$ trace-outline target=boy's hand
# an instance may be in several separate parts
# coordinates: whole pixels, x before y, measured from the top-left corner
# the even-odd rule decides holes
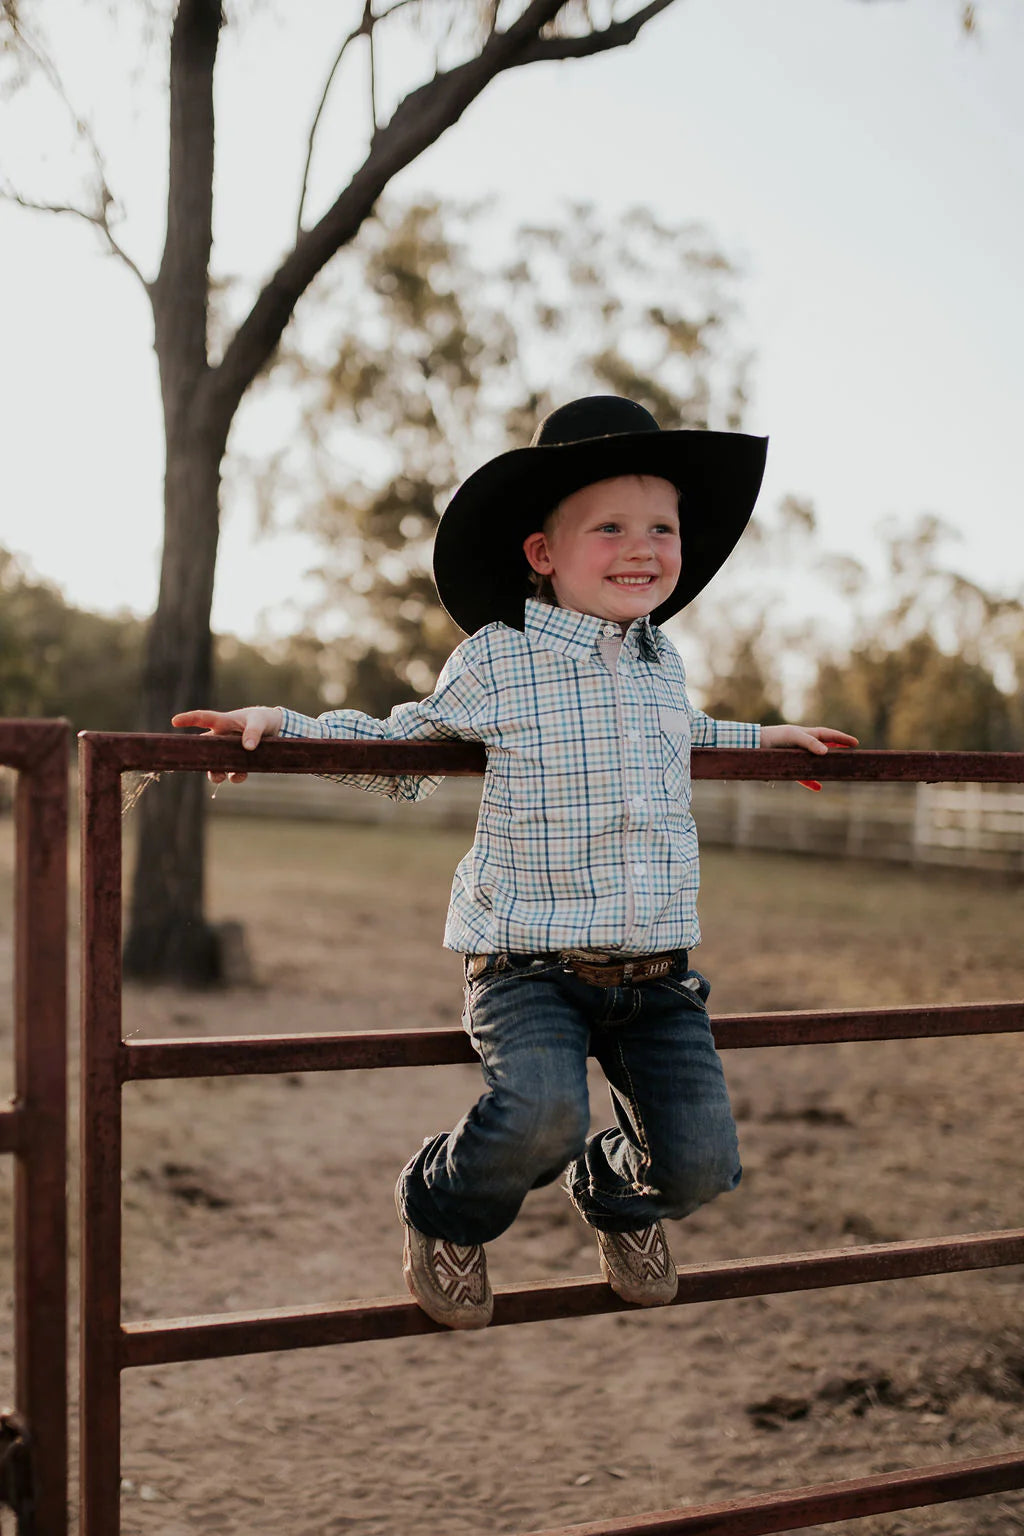
[[[283,719],[280,707],[253,706],[227,712],[198,709],[176,714],[170,722],[177,728],[205,727],[204,735],[241,735],[241,746],[248,750],[254,749],[262,739],[276,737],[279,733]],[[207,778],[216,785],[227,779],[234,784],[247,780],[247,773],[227,773],[217,770],[210,770]]]
[[[784,724],[776,726],[761,727],[761,745],[765,747],[797,747],[819,754],[826,754],[831,746],[837,748],[851,748],[858,745],[858,739],[849,734],[826,727],[808,727]],[[822,784],[814,780],[800,780],[803,786],[819,792]]]

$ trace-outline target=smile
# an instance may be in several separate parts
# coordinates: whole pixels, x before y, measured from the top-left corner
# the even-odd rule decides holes
[[[620,585],[643,587],[650,585],[657,577],[653,574],[649,574],[644,576],[612,576],[606,579]]]

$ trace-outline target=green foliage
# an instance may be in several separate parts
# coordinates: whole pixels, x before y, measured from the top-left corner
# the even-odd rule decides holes
[[[130,615],[100,615],[68,605],[55,585],[30,577],[12,554],[0,547],[0,716],[21,718],[66,716],[77,729],[130,731],[138,728],[144,622]],[[227,636],[217,638],[218,680],[212,708],[236,707],[240,702],[285,701],[315,714],[326,707],[320,684],[320,643],[303,636],[269,652]]]
[[[758,636],[749,632],[741,632],[713,653],[703,687],[704,709],[712,718],[752,721],[767,725],[780,723],[784,720],[774,659],[767,656]]]
[[[845,659],[821,664],[809,708],[815,719],[838,721],[866,746],[905,749],[961,750],[1024,750],[1024,736],[1014,715],[1011,697],[999,689],[989,671],[981,664],[942,651],[932,636],[924,632],[897,649],[887,650],[881,645],[857,647]]]
[[[29,577],[9,551],[0,549],[0,714],[16,717],[68,715],[77,726],[101,729],[130,729],[134,727],[142,627],[138,619],[106,618],[68,606],[55,585]]]
[[[847,653],[821,660],[808,706],[814,718],[837,724],[857,735],[866,747],[947,750],[1024,750],[1024,712],[1020,701],[1024,676],[1024,600],[990,594],[940,562],[939,551],[951,531],[933,516],[924,516],[910,530],[889,530],[887,545],[888,584],[882,609],[867,607],[868,574],[853,562],[830,562],[830,572],[856,616],[853,641]],[[1007,689],[996,682],[997,671],[1010,685]]]

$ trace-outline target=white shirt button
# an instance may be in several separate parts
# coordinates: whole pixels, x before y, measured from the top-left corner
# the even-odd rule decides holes
[[[631,799],[630,803],[633,809],[639,810],[644,808],[646,802],[643,796],[636,796]]]
[[[642,864],[638,864],[634,866],[633,872],[635,877],[639,879],[644,879],[647,873],[646,866]]]
[[[635,730],[630,730],[626,733],[628,741],[635,742],[640,741],[640,733]]]
[[[610,637],[616,635],[618,632],[618,626],[612,623],[607,623],[602,626],[602,633],[606,636]]]

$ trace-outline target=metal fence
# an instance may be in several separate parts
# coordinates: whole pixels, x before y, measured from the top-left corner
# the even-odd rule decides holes
[[[14,1331],[15,1361],[14,1408],[0,1412],[0,1502],[15,1512],[20,1536],[65,1536],[67,1526],[66,1013],[67,803],[69,727],[65,721],[0,721],[0,763],[18,772],[15,806],[16,850],[14,924],[14,997],[15,1097],[0,1112],[0,1153],[14,1154]]]
[[[476,1059],[461,1029],[162,1040],[123,1039],[121,1020],[121,775],[127,771],[199,771],[213,768],[261,773],[479,774],[485,765],[481,749],[460,743],[409,744],[269,742],[254,755],[217,739],[87,733],[82,738],[83,924],[81,1536],[112,1536],[119,1530],[120,1373],[135,1367],[444,1331],[408,1300],[357,1300],[332,1309],[313,1306],[125,1323],[121,1305],[121,1178],[122,1086],[131,1081],[456,1063]],[[1023,1453],[947,1464],[723,1503],[571,1528],[572,1536],[667,1536],[682,1532],[750,1536],[1024,1487]],[[1024,1228],[681,1267],[677,1305],[1024,1263]],[[1024,1001],[989,1004],[735,1016],[714,1021],[719,1048],[927,1037],[1024,1031]],[[1024,779],[1024,754],[864,752],[816,759],[813,772],[823,781],[1020,782]],[[599,1279],[572,1279],[496,1289],[493,1327],[618,1312],[628,1307]],[[807,775],[807,758],[796,751],[704,750],[693,752],[694,778],[787,780]]]

